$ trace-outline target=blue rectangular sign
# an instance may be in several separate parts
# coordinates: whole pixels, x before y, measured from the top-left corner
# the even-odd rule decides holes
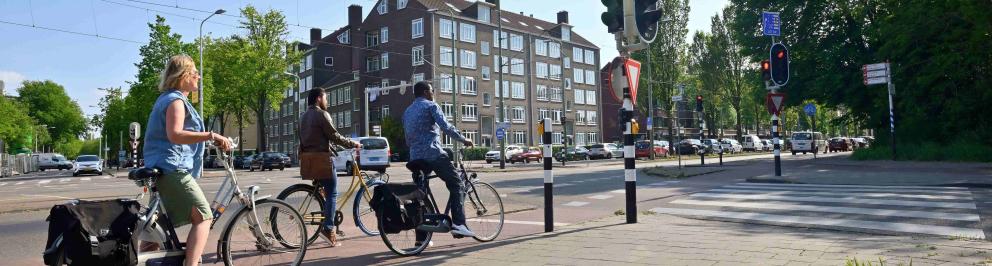
[[[781,23],[780,18],[778,12],[762,12],[762,21],[763,35],[768,36],[781,36]]]

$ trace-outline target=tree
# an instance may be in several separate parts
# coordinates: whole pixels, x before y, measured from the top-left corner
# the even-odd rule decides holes
[[[28,114],[32,117],[39,123],[48,126],[48,130],[56,143],[63,143],[73,139],[77,139],[87,128],[87,121],[77,103],[69,97],[64,88],[60,85],[54,82],[47,80],[45,81],[25,81],[22,87],[18,89],[19,96],[19,100],[27,108]]]
[[[221,125],[226,125],[227,120],[233,118],[238,126],[238,138],[243,138],[244,126],[253,122],[255,118],[251,116],[256,102],[252,86],[243,74],[250,72],[246,66],[250,65],[242,55],[246,53],[248,48],[246,41],[238,36],[214,40],[206,48],[206,57],[214,88],[220,88],[216,90],[211,98],[214,102],[216,109],[215,115]],[[239,144],[239,149],[243,150],[243,146]],[[225,134],[222,127],[221,134]]]
[[[28,149],[32,149],[32,143],[36,138],[36,121],[29,115],[26,107],[18,102],[0,96],[0,112],[4,118],[0,120],[0,139],[3,142],[7,152],[14,153],[19,150]]]
[[[733,28],[733,24],[736,6],[730,5],[722,10],[723,18],[715,14],[711,19],[711,32],[712,36],[710,48],[713,55],[713,61],[721,76],[719,89],[725,100],[729,102],[734,109],[735,117],[735,129],[739,132],[743,131],[742,118],[742,105],[746,92],[755,87],[749,87],[745,79],[748,72],[758,71],[752,67],[754,63],[743,52],[736,35],[741,32]]]
[[[688,0],[659,0],[659,7],[663,14],[658,25],[658,32],[656,38],[649,48],[632,54],[633,58],[644,63],[642,73],[649,73],[651,76],[642,74],[639,83],[643,89],[638,90],[638,107],[643,114],[653,110],[647,110],[649,100],[667,104],[669,98],[676,93],[676,84],[682,81],[685,71],[686,51],[685,37],[688,32],[687,26],[688,22],[689,4]],[[668,117],[673,117],[674,106],[656,106],[656,108],[664,108],[668,113]],[[646,88],[653,88],[655,99],[648,97],[649,90]],[[669,126],[669,136],[675,135],[673,127]],[[646,59],[650,53],[650,62]],[[670,139],[670,143],[674,144],[674,140]],[[675,125],[671,121],[668,125]]]
[[[391,142],[390,145],[392,152],[400,154],[404,156],[408,156],[409,148],[406,143],[404,129],[401,120],[388,116],[382,118],[381,124],[382,136],[386,138]]]

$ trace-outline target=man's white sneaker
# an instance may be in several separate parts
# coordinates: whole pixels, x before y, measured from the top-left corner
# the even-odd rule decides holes
[[[470,231],[465,225],[453,225],[452,228],[451,233],[468,237],[474,237],[476,236],[474,232]]]

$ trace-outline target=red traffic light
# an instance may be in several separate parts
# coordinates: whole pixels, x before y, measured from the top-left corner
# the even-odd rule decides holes
[[[702,101],[703,99],[704,98],[700,95],[699,94],[696,98],[697,101]]]
[[[770,71],[771,67],[770,66],[770,62],[767,60],[763,60],[761,63],[761,70],[764,71]]]
[[[780,59],[784,58],[785,56],[785,52],[783,49],[782,51],[778,51],[778,53],[776,55],[777,58]]]

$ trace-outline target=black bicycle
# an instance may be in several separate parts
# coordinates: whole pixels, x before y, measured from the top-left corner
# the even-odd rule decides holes
[[[414,180],[423,180],[418,185],[428,196],[429,203],[423,219],[423,224],[414,229],[401,231],[396,233],[386,233],[383,229],[383,219],[378,219],[378,226],[381,238],[388,248],[395,253],[402,256],[408,256],[417,255],[427,248],[434,233],[446,233],[451,231],[450,201],[443,214],[437,213],[438,207],[437,202],[429,186],[429,180],[438,176],[429,174],[433,171],[423,159],[409,162],[406,166],[414,175]],[[463,164],[459,164],[459,178],[463,183],[463,189],[465,205],[466,226],[476,234],[473,238],[480,242],[488,242],[493,240],[498,236],[502,229],[504,221],[504,208],[500,195],[493,186],[485,182],[480,181],[476,173],[467,173]],[[418,241],[416,235],[420,233],[424,236]],[[456,234],[455,238],[462,238]]]

